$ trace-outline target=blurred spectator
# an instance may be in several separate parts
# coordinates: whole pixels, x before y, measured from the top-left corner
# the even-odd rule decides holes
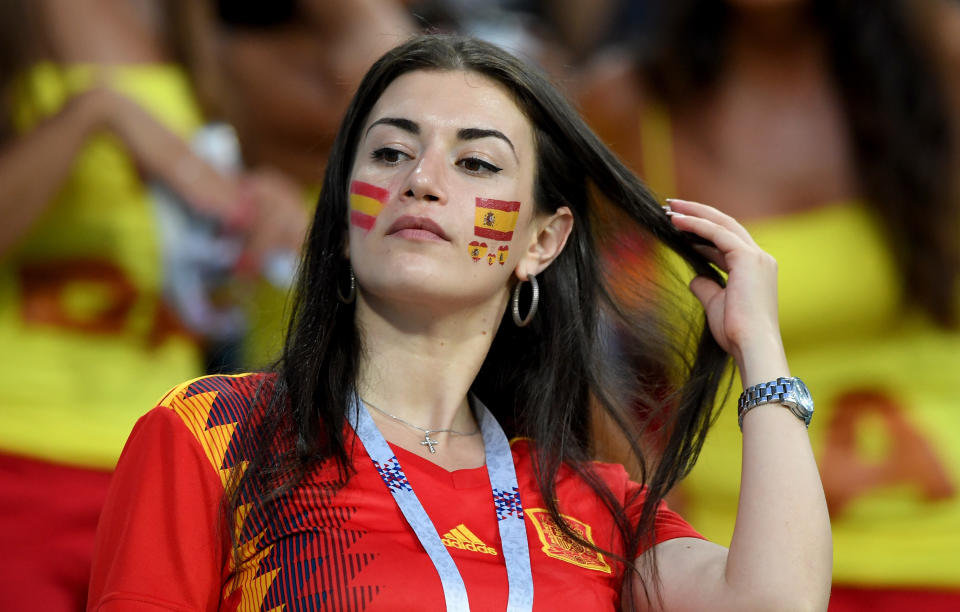
[[[224,122],[236,130],[238,164],[248,175],[246,183],[268,206],[260,209],[254,223],[271,225],[278,233],[301,238],[303,222],[318,193],[328,152],[349,99],[369,65],[387,50],[411,34],[414,25],[402,6],[393,0],[285,0],[277,2],[218,0],[175,0],[166,4],[169,33],[179,56],[188,68],[209,121]],[[272,282],[257,282],[245,301],[249,329],[239,356],[220,362],[222,368],[257,368],[274,359],[282,343],[284,308],[289,278],[283,283],[282,270]],[[250,267],[270,266],[264,249],[252,249]]]
[[[662,195],[709,202],[746,223],[752,235],[780,264],[781,330],[793,370],[807,382],[816,397],[817,413],[810,431],[832,515],[835,548],[833,610],[960,610],[960,420],[956,390],[960,368],[960,237],[957,163],[960,41],[957,3],[944,0],[912,1],[677,0],[661,3],[650,35],[632,52],[608,54],[593,65],[581,96],[583,109],[599,133]],[[709,538],[722,543],[732,535],[737,501],[739,446],[734,388],[694,470],[677,493],[682,512]],[[622,267],[645,266],[642,256]]]
[[[111,469],[136,417],[176,381],[202,374],[200,336],[187,328],[161,295],[169,277],[163,247],[171,241],[160,232],[148,185],[162,186],[194,215],[214,227],[243,228],[242,244],[283,243],[244,218],[264,204],[258,192],[217,171],[192,153],[187,140],[202,122],[185,74],[169,61],[156,33],[149,2],[126,0],[8,0],[0,4],[0,205],[4,221],[0,229],[0,360],[0,536],[4,553],[0,563],[0,610],[79,610],[84,604],[94,530]]]
[[[517,0],[515,4],[527,6],[530,11],[535,12],[553,34],[556,44],[565,50],[569,61],[578,64],[588,59],[600,48],[633,36],[638,28],[646,22],[651,0]]]
[[[408,9],[418,25],[426,31],[453,32],[474,36],[493,43],[530,62],[539,65],[554,77],[558,83],[563,84],[571,67],[585,58],[599,45],[605,41],[607,33],[614,29],[615,18],[620,16],[633,18],[634,11],[628,7],[645,7],[645,2],[635,3],[616,0],[599,0],[588,2],[580,0],[493,0],[486,2],[476,2],[469,0],[405,0]]]

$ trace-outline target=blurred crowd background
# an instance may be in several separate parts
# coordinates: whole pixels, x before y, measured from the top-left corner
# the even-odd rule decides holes
[[[813,390],[818,409],[810,431],[829,504],[835,541],[833,610],[960,610],[960,155],[960,3],[955,0],[231,0],[2,0],[0,9],[0,551],[0,610],[83,610],[94,529],[109,476],[133,423],[171,386],[206,373],[243,371],[268,366],[282,344],[286,300],[336,127],[359,79],[378,56],[416,31],[465,32],[494,42],[544,68],[578,105],[588,122],[658,195],[708,202],[737,217],[780,263],[781,327],[792,370]],[[708,538],[726,545],[734,529],[741,445],[732,391],[694,471],[671,496],[671,503]],[[640,235],[610,239],[611,273],[625,279],[650,273],[654,254]]]

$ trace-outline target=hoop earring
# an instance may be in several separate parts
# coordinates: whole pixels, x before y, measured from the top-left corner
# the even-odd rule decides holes
[[[337,283],[336,288],[337,296],[340,301],[345,304],[349,304],[353,302],[356,296],[356,281],[354,273],[351,266],[348,264],[350,283],[350,287],[347,296],[344,296],[340,288],[339,283]]]
[[[519,309],[520,290],[525,281],[518,282],[513,291],[512,300],[512,315],[514,323],[518,327],[525,327],[530,323],[538,310],[539,302],[539,288],[534,274],[528,274],[528,280],[531,286],[532,294],[530,307],[526,317],[521,319]]]

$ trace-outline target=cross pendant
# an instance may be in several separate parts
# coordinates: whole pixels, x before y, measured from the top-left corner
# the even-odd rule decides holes
[[[429,447],[429,451],[433,454],[437,453],[433,445],[440,443],[437,440],[430,438],[430,431],[425,432],[425,433],[425,440],[422,442],[420,442],[421,445]]]

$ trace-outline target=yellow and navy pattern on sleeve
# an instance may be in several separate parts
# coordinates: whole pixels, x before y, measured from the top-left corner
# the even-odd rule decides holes
[[[331,472],[321,469],[298,486],[261,505],[257,504],[253,486],[246,483],[241,488],[235,518],[236,537],[240,547],[238,567],[225,568],[224,604],[239,610],[270,610],[282,608],[329,610],[361,610],[380,592],[377,584],[356,584],[356,578],[376,555],[368,552],[355,553],[350,550],[367,532],[347,526],[356,508],[333,503],[338,493],[332,483],[323,477]],[[255,453],[255,428],[262,410],[272,391],[272,379],[265,375],[203,376],[180,386],[161,399],[161,404],[177,414],[202,448],[225,488],[238,482]]]

